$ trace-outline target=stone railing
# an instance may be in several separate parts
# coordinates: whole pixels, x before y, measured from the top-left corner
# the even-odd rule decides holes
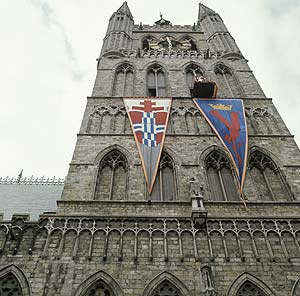
[[[174,31],[184,31],[184,32],[188,31],[192,32],[197,31],[199,31],[200,27],[199,26],[185,25],[170,25],[172,24],[162,26],[158,25],[154,25],[142,24],[143,25],[135,24],[133,30],[136,31]]]
[[[223,52],[210,52],[204,51],[184,50],[160,50],[158,49],[154,50],[141,50],[139,54],[139,50],[121,50],[121,53],[126,57],[136,57],[140,55],[140,57],[152,57],[159,58],[157,57],[166,58],[217,58],[221,56],[222,56]]]
[[[12,177],[6,176],[8,177],[0,177],[0,185],[63,185],[64,183],[64,178],[56,178],[55,176],[50,178],[49,177],[47,178],[43,176],[39,178],[40,177],[33,177],[35,176],[27,177]]]

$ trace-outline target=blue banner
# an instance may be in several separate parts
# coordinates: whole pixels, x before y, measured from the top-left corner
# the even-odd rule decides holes
[[[244,110],[243,101],[239,99],[194,99],[195,103],[223,144],[228,151],[232,159],[237,172],[241,195],[245,178],[247,163],[248,140],[247,129]]]

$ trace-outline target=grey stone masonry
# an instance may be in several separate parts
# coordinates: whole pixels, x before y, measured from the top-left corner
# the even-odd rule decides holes
[[[57,295],[90,296],[95,295],[120,296],[300,296],[300,151],[273,103],[273,99],[266,97],[242,53],[219,15],[213,10],[200,3],[198,19],[191,25],[175,25],[162,17],[153,25],[135,24],[128,6],[126,2],[111,16],[97,66],[97,73],[92,93],[87,102],[70,167],[56,213],[42,214],[37,222],[30,222],[27,216],[15,216],[10,220],[0,220],[0,289],[14,289],[21,295],[53,296]],[[218,98],[241,98],[244,104],[248,136],[248,162],[242,202],[239,197],[234,167],[227,152],[192,100],[193,75],[201,75],[218,85]],[[172,99],[165,141],[153,192],[148,192],[138,151],[123,101],[123,97],[148,97],[155,93]]]

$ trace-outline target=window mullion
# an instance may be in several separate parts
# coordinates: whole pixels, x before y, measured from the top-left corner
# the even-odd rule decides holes
[[[222,72],[222,75],[227,87],[229,91],[231,96],[234,97],[234,95],[227,79],[226,74],[223,70]]]
[[[158,96],[158,78],[157,71],[154,71],[155,75],[155,82],[156,92],[156,96]]]
[[[218,175],[222,190],[223,196],[225,201],[228,201],[228,198],[226,193],[224,184],[222,176],[221,171],[222,170],[218,169]]]
[[[164,201],[163,190],[163,182],[162,178],[163,180],[162,175],[162,169],[159,170],[160,185],[160,200],[163,201]]]
[[[113,166],[112,169],[111,180],[110,185],[110,189],[109,200],[112,200],[113,194],[114,177],[115,171],[115,166]]]
[[[128,71],[124,70],[123,84],[122,91],[122,96],[125,96],[126,82],[126,78],[127,72]]]
[[[264,180],[267,186],[268,190],[271,195],[273,201],[275,201],[275,197],[269,181],[265,172],[265,170],[262,170],[261,172]]]

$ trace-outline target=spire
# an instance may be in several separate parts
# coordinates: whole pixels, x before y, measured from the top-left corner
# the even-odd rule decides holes
[[[133,19],[133,17],[126,1],[121,5],[121,7],[116,11],[117,15],[119,13],[125,14],[131,19]]]
[[[216,12],[208,7],[201,3],[199,3],[198,21],[201,21],[204,16],[211,14],[215,14]]]

